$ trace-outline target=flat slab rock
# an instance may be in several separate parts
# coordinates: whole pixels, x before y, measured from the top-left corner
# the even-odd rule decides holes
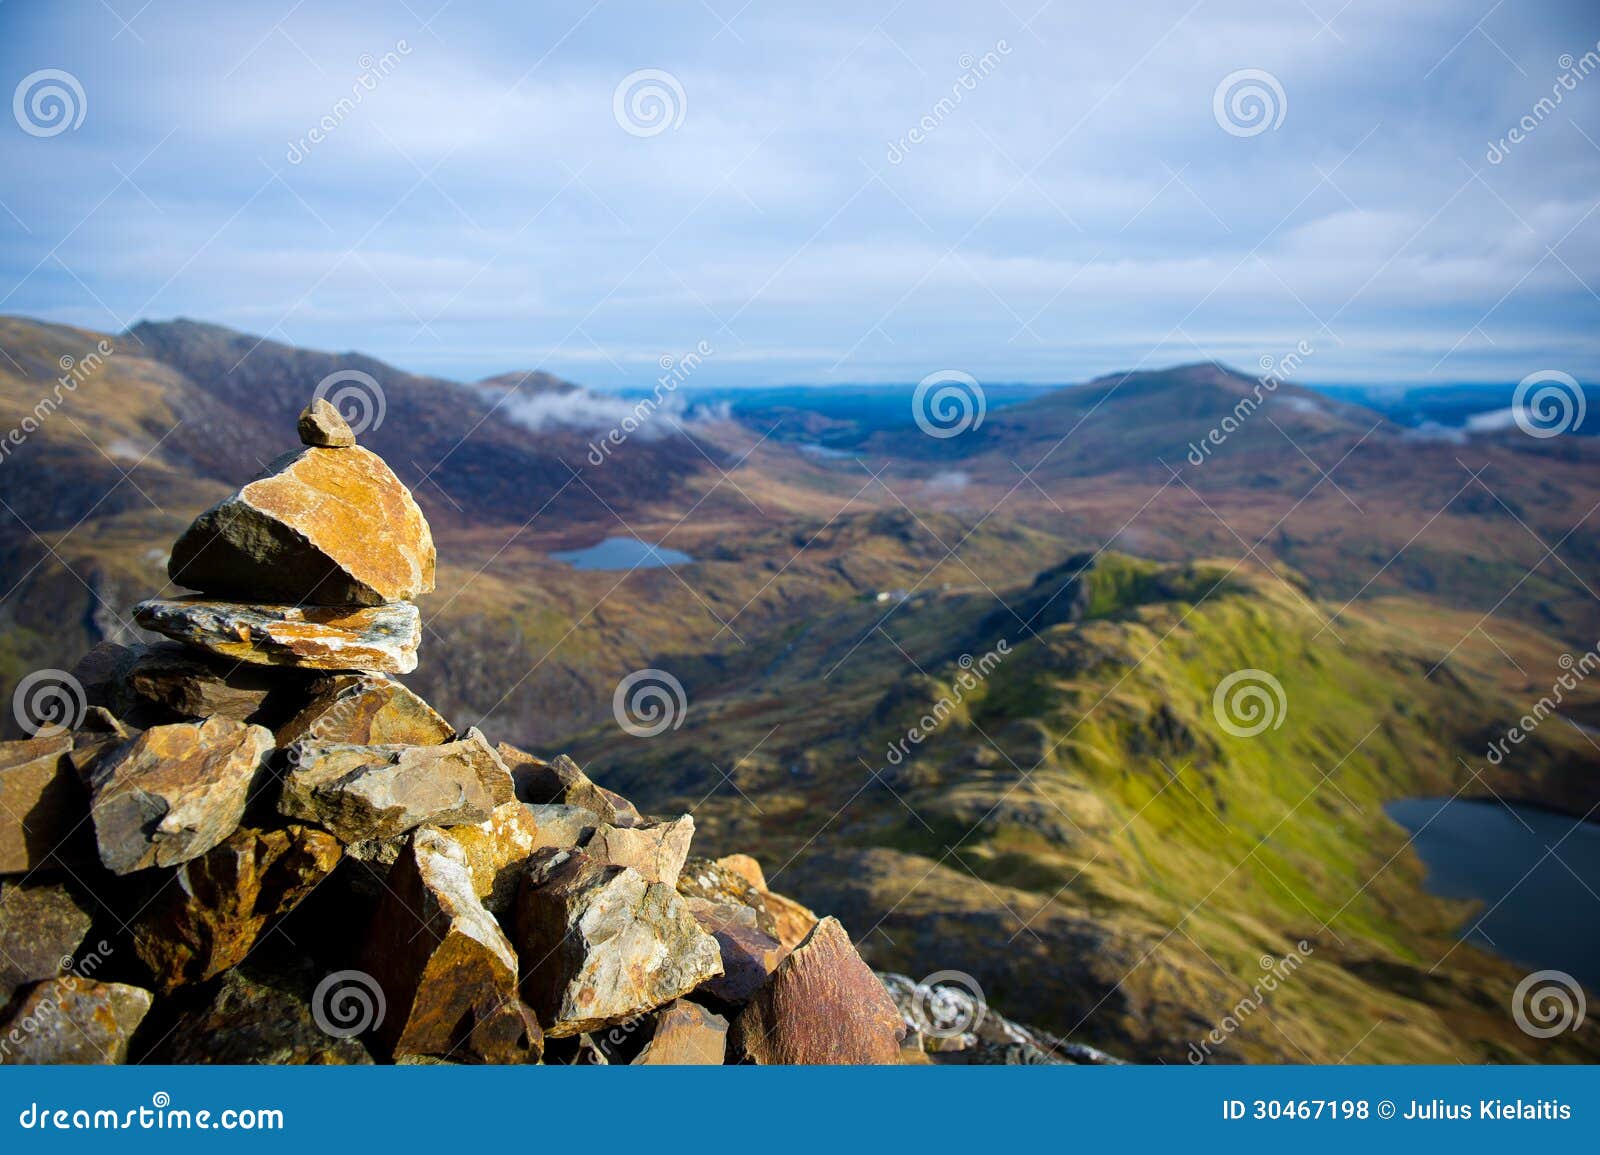
[[[130,649],[121,678],[121,689],[135,700],[132,712],[165,721],[204,718],[219,714],[239,720],[271,725],[274,714],[286,715],[303,702],[317,674],[297,676],[251,664],[214,656],[174,640]]]
[[[153,997],[149,991],[128,984],[98,982],[68,975],[36,984],[26,993],[8,1022],[0,1031],[0,1063],[27,1065],[42,1064],[119,1064],[126,1061],[133,1034],[152,1006]]]
[[[268,604],[221,601],[198,596],[172,599],[152,599],[136,604],[133,613],[138,625],[223,658],[256,665],[293,667],[306,670],[350,670],[400,674],[415,670],[420,639],[420,615],[415,605],[405,602],[377,606]]]
[[[732,1043],[742,1056],[760,1065],[893,1065],[900,1062],[900,1041],[905,1031],[901,1013],[881,981],[862,960],[841,924],[831,916],[820,921],[782,963],[733,1022]]]
[[[168,571],[173,583],[217,596],[310,605],[374,605],[413,599],[434,589],[436,552],[428,524],[412,496],[380,457],[356,445],[341,448],[307,447],[279,458],[262,475],[200,515],[173,546]]]
[[[433,746],[326,744],[300,741],[288,749],[289,770],[284,779],[278,810],[285,816],[318,823],[347,843],[391,840],[425,824],[450,826],[488,821],[496,808],[513,800],[511,774],[480,732],[473,728],[462,740]]]
[[[397,1056],[414,1055],[492,1063],[536,1062],[543,1051],[543,1037],[533,1016],[518,997],[518,959],[504,933],[477,897],[465,856],[458,845],[438,831],[425,829],[416,832],[389,876],[387,894],[374,918],[366,962],[384,994],[386,1005],[379,1032]]]
[[[204,854],[177,867],[172,878],[162,878],[156,896],[147,903],[132,927],[135,950],[165,991],[214,977],[245,959],[269,926],[297,904],[336,867],[342,855],[338,840],[321,830],[295,825],[279,830],[240,829]]]
[[[663,1005],[690,992],[723,971],[717,940],[702,932],[683,900],[671,886],[651,882],[633,869],[599,863],[580,851],[541,851],[530,860],[515,910],[514,937],[524,969],[523,994],[549,1036],[557,1038],[594,1030]]]
[[[228,837],[238,827],[253,787],[263,773],[274,742],[270,730],[219,716],[202,721],[152,727],[137,738],[104,756],[95,768],[90,807],[101,859],[107,868],[119,875],[147,868],[175,866],[205,853]]]

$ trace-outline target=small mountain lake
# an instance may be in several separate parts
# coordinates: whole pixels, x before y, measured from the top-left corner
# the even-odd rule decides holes
[[[627,570],[635,568],[652,568],[686,564],[692,561],[690,555],[678,550],[652,545],[632,537],[610,537],[595,545],[577,550],[555,552],[548,555],[554,560],[567,563],[580,570]]]
[[[1386,805],[1386,813],[1415,836],[1413,845],[1428,870],[1428,891],[1441,897],[1479,899],[1484,907],[1462,927],[1462,938],[1529,968],[1555,968],[1571,974],[1593,992],[1600,992],[1600,825],[1538,808],[1466,799],[1405,799]]]

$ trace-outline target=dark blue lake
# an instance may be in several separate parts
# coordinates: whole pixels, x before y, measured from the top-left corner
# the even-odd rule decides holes
[[[690,555],[678,550],[652,545],[631,537],[612,537],[584,549],[556,552],[549,555],[553,560],[565,562],[580,570],[626,570],[634,568],[650,568],[686,564],[692,561]]]
[[[1479,899],[1484,907],[1462,927],[1462,938],[1529,968],[1552,968],[1568,972],[1593,992],[1600,992],[1600,825],[1544,810],[1489,801],[1432,798],[1399,800],[1385,807],[1387,814],[1414,835],[1414,847],[1428,870],[1427,890],[1442,897]]]

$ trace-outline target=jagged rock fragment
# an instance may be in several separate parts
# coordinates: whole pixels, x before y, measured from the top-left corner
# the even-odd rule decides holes
[[[752,909],[756,915],[758,928],[768,935],[777,937],[776,923],[767,907],[765,896],[744,877],[712,860],[691,855],[687,860],[678,880],[677,889],[685,897],[702,899],[715,904],[732,903],[744,905]]]
[[[641,821],[638,811],[620,796],[595,784],[569,756],[561,755],[550,761],[543,760],[502,742],[497,750],[512,772],[516,787],[516,796],[523,801],[537,804],[556,803],[582,807],[596,814],[601,822],[608,825],[630,827]]]
[[[240,829],[216,847],[176,868],[174,880],[166,880],[132,926],[135,949],[165,991],[211,978],[245,959],[270,924],[296,906],[337,864],[342,854],[338,842],[329,834],[309,827],[292,826],[279,830]]]
[[[270,731],[220,716],[202,721],[156,726],[106,756],[95,772],[91,808],[101,860],[116,875],[156,866],[175,866],[210,850],[237,829],[248,799],[273,745]]]
[[[59,862],[68,852],[65,844],[82,818],[82,791],[66,755],[72,750],[74,739],[69,733],[0,743],[0,874],[28,872],[52,860]]]
[[[314,687],[311,700],[276,731],[277,744],[284,747],[301,740],[362,745],[398,744],[433,745],[451,741],[456,733],[427,702],[403,685],[385,677],[354,674],[331,675]]]
[[[59,975],[64,961],[72,962],[91,926],[91,915],[62,884],[41,882],[0,882],[0,1008],[6,1005],[19,987]]]
[[[290,768],[284,779],[279,808],[284,816],[317,822],[347,843],[393,839],[423,824],[450,825],[478,823],[487,820],[496,808],[512,800],[512,781],[508,769],[475,728],[462,740],[433,746],[297,743],[287,751]]]
[[[397,1055],[413,1054],[492,1063],[536,1062],[544,1045],[538,1025],[517,995],[518,960],[503,932],[477,897],[463,850],[439,831],[417,830],[389,877],[387,894],[374,919],[367,959],[372,974],[382,988],[387,1006],[380,1033]]]
[[[325,399],[317,398],[303,410],[298,419],[297,431],[302,443],[308,446],[332,448],[350,447],[356,444],[355,434],[337,409]]]
[[[405,602],[375,606],[279,605],[221,601],[200,597],[146,600],[133,608],[137,624],[225,659],[262,666],[287,666],[305,670],[350,670],[402,674],[415,670],[420,639],[420,617],[416,605]]]
[[[68,975],[38,983],[27,991],[6,1025],[0,1028],[0,1064],[119,1064],[126,1061],[132,1036],[154,1001],[148,990],[120,983],[103,983]]]
[[[805,939],[781,963],[766,986],[759,990],[733,1022],[733,1043],[744,1057],[761,1065],[846,1064],[897,1064],[904,1027],[900,1012],[881,981],[861,959],[841,924],[831,917],[822,919]]]
[[[752,886],[761,891],[767,890],[767,882],[761,865],[755,858],[747,854],[739,853],[722,857],[715,860],[716,864],[742,877]]]
[[[788,952],[776,939],[759,929],[756,912],[750,907],[735,903],[720,904],[689,897],[686,902],[701,928],[716,939],[720,950],[724,973],[704,984],[700,989],[720,1001],[734,1005],[744,1004],[765,984]]]
[[[320,606],[376,605],[413,599],[434,589],[436,551],[427,522],[409,491],[378,456],[358,446],[335,449],[310,446],[276,459],[263,475],[201,514],[174,545],[167,570],[174,583],[220,597]]]
[[[692,1002],[680,999],[661,1009],[655,1016],[655,1030],[649,1042],[633,1061],[633,1065],[720,1065],[725,1061],[728,1024],[726,1019]]]
[[[650,882],[660,882],[675,888],[689,851],[694,832],[694,821],[690,815],[683,815],[675,820],[647,823],[634,827],[601,826],[584,845],[584,852],[598,862],[634,868]]]
[[[802,904],[788,897],[771,891],[762,891],[762,898],[766,909],[772,917],[775,936],[786,950],[793,950],[811,933],[818,923],[818,916]]]
[[[485,822],[474,825],[455,825],[443,832],[462,847],[473,879],[474,890],[494,915],[508,914],[513,907],[526,860],[538,849],[575,847],[594,832],[595,816],[583,808],[561,805],[535,805],[514,801],[498,806]]]
[[[633,869],[601,864],[580,851],[541,851],[531,860],[518,897],[515,915],[515,938],[524,968],[523,993],[550,1037],[563,1037],[616,1023],[685,995],[722,971],[717,941],[702,932],[677,892],[662,883],[651,883]]]

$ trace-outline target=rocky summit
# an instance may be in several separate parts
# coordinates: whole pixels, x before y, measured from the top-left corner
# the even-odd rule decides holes
[[[958,1036],[928,1029],[924,988],[870,971],[843,925],[773,891],[751,856],[695,857],[692,815],[648,816],[563,754],[547,759],[465,727],[463,732],[392,676],[417,665],[417,597],[433,587],[432,535],[409,493],[325,403],[313,403],[299,420],[303,449],[198,518],[173,550],[172,575],[200,592],[141,603],[137,623],[171,640],[96,647],[75,670],[87,701],[76,726],[0,746],[0,1062],[775,1064],[1106,1060],[994,1017]]]

